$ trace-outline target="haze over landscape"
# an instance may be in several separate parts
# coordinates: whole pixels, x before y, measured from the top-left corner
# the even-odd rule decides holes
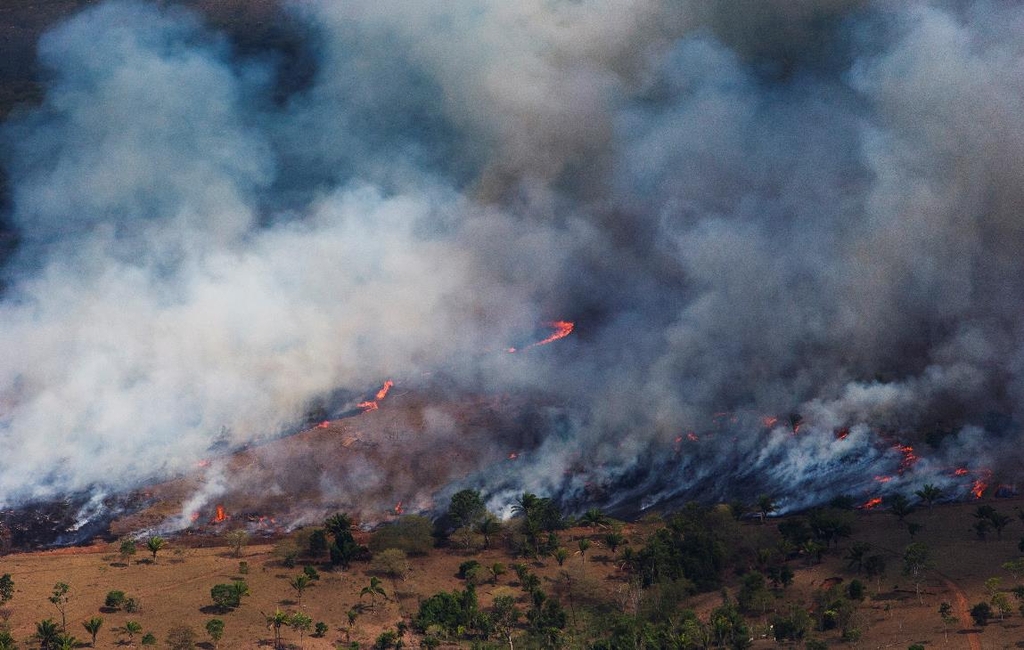
[[[508,453],[510,424],[473,441],[494,450],[458,468],[459,479],[441,491],[479,487],[497,512],[523,491],[632,511],[691,498],[709,501],[772,493],[783,513],[848,493],[861,501],[932,482],[957,497],[1019,480],[1024,366],[1024,123],[1024,6],[992,0],[881,2],[842,0],[555,2],[299,0],[272,5],[282,38],[255,44],[220,30],[185,3],[93,2],[54,25],[37,41],[41,99],[11,109],[0,130],[6,185],[4,217],[17,242],[4,265],[0,307],[0,501],[4,507],[80,492],[108,494],[179,475],[215,454],[296,431],[318,412],[333,417],[354,410],[391,379],[396,393],[429,395],[410,434],[439,453],[467,435],[463,421],[442,404],[511,395],[529,431],[516,462],[493,462]],[[368,464],[353,469],[350,480],[377,487],[385,469]],[[324,498],[358,494],[359,485],[321,485]],[[575,324],[571,335],[538,347],[560,322]]]

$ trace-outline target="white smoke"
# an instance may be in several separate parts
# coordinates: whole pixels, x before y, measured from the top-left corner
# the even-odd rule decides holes
[[[1022,392],[1020,251],[1024,249],[1023,8],[993,2],[664,2],[431,0],[412,4],[314,1],[284,5],[297,22],[301,53],[244,54],[181,8],[118,0],[90,8],[49,32],[39,45],[48,87],[42,105],[16,114],[2,130],[19,251],[8,261],[0,321],[6,352],[0,360],[0,494],[6,504],[98,486],[113,490],[187,470],[226,432],[234,445],[265,438],[296,424],[314,401],[339,389],[360,394],[383,377],[440,372],[457,387],[538,394],[561,406],[522,461],[485,474],[496,508],[523,489],[583,500],[656,502],[691,496],[722,498],[756,484],[795,507],[870,488],[872,471],[896,472],[895,441],[914,444],[922,459],[889,487],[944,481],[961,453],[1005,471],[1020,430],[1015,421]],[[554,317],[577,320],[577,335],[534,355],[491,355]],[[804,417],[801,433],[759,426],[759,415]],[[311,61],[302,84],[280,79],[288,55]],[[714,412],[736,413],[737,422],[712,437]],[[440,444],[459,435],[458,421],[428,431]],[[693,429],[701,444],[674,448],[674,438]],[[636,485],[613,498],[599,493],[623,480]],[[652,466],[668,468],[657,481],[641,476]],[[350,494],[332,478],[329,492]]]

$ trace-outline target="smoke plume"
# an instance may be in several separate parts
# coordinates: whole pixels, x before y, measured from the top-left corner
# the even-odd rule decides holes
[[[5,505],[82,490],[118,490],[187,471],[217,443],[242,446],[293,428],[318,401],[347,395],[353,405],[388,376],[421,387],[442,376],[449,392],[543,396],[534,443],[516,463],[468,467],[451,487],[480,486],[499,510],[523,490],[626,509],[686,499],[744,499],[769,491],[789,510],[841,495],[869,496],[932,482],[964,496],[982,468],[1007,484],[1017,479],[1024,372],[1024,123],[1024,6],[988,0],[670,2],[427,0],[413,3],[307,0],[281,4],[297,29],[298,51],[243,49],[182,6],[114,0],[86,9],[48,32],[38,46],[47,90],[41,105],[17,110],[3,127],[3,154],[19,247],[5,265],[0,327],[5,350],[0,361],[0,494]],[[516,354],[504,353],[560,318],[577,323],[572,337]],[[439,449],[462,434],[457,417],[424,428]],[[499,435],[479,443],[504,449]]]

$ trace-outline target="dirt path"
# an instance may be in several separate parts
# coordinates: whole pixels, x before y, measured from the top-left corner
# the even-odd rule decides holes
[[[960,620],[962,624],[967,625],[971,620],[967,598],[963,591],[950,579],[942,574],[942,579],[950,591],[952,591],[955,597],[952,604],[954,608],[956,617]],[[980,638],[978,632],[972,630],[968,630],[965,635],[970,650],[981,650]]]

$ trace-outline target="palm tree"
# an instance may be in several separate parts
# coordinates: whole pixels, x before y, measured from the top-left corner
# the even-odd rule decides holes
[[[155,560],[159,551],[166,545],[166,541],[162,538],[158,536],[151,536],[146,543],[147,548],[152,554],[153,559]]]
[[[281,628],[290,624],[291,619],[289,614],[278,609],[271,615],[266,615],[266,620],[269,628],[274,629],[274,648],[277,649],[281,647]]]
[[[289,582],[290,586],[297,592],[297,601],[301,606],[301,598],[304,591],[307,588],[311,585],[311,580],[309,575],[304,573],[298,575]]]
[[[896,515],[901,524],[903,523],[906,516],[910,514],[911,508],[908,499],[901,494],[895,494],[890,500],[889,504],[891,512]]]
[[[585,553],[589,549],[591,545],[590,540],[583,538],[578,541],[579,553],[583,562],[585,562]]]
[[[94,617],[82,622],[83,626],[91,636],[91,645],[95,647],[97,635],[103,624],[103,617]]]
[[[489,548],[490,537],[500,532],[502,528],[500,521],[492,514],[488,513],[477,525],[477,531],[483,536],[485,548]]]
[[[915,492],[915,495],[927,504],[929,509],[932,509],[934,502],[941,498],[943,494],[942,489],[932,484],[929,483],[924,485],[921,489]]]
[[[36,627],[35,639],[39,642],[40,650],[55,650],[58,646],[60,633],[57,623],[51,619],[47,619],[37,622]]]
[[[610,520],[608,516],[603,513],[599,508],[593,508],[587,510],[580,518],[580,523],[584,526],[590,528],[606,528]]]
[[[518,496],[512,507],[512,512],[514,516],[521,516],[526,518],[540,506],[542,499],[535,494],[527,492],[524,492],[519,498]]]
[[[134,636],[142,632],[142,625],[136,621],[126,620],[123,626],[119,628],[115,628],[114,631],[128,637],[128,644],[133,645]]]
[[[371,599],[371,610],[375,608],[375,602],[378,595],[387,600],[387,596],[382,586],[382,583],[380,579],[376,577],[371,577],[370,584],[362,589],[360,593],[360,600],[364,595],[369,595]]]
[[[73,650],[80,645],[80,641],[72,635],[67,633],[62,633],[57,636],[56,650]]]

